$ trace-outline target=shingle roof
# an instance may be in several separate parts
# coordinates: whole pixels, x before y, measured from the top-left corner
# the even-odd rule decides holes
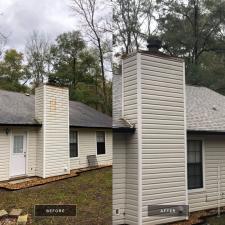
[[[2,90],[0,90],[0,124],[21,125],[39,125],[35,119],[35,100],[34,95],[27,96],[21,93],[13,92]],[[85,127],[112,128],[112,118],[109,116],[97,111],[94,109],[82,103],[74,101],[70,101],[70,126],[79,127]]]
[[[205,87],[186,86],[186,105],[187,125],[187,129],[193,131],[206,131],[225,132],[225,96],[218,93]]]
[[[186,104],[187,126],[187,130],[192,131],[206,131],[225,132],[225,96],[219,94],[209,89],[204,87],[186,86]],[[0,124],[31,125],[39,125],[35,119],[35,104],[33,95],[27,96],[25,94],[0,90]],[[74,101],[70,101],[70,126],[81,127],[87,127],[112,128],[112,120],[109,116],[97,111],[94,109],[82,103]],[[114,124],[115,127],[124,128],[128,128],[131,126],[125,121],[121,119]]]

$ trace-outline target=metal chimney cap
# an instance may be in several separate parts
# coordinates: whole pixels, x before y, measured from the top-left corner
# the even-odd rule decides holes
[[[159,50],[162,46],[162,41],[160,40],[156,37],[149,37],[147,40],[147,47],[150,53],[151,52],[155,52],[153,53],[159,52]]]

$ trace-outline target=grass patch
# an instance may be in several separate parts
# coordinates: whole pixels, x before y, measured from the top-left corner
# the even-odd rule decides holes
[[[225,223],[225,215],[223,214],[219,217],[217,216],[211,217],[206,220],[209,225],[224,225]]]
[[[24,212],[29,214],[31,218],[28,224],[41,225],[51,224],[54,225],[60,225],[64,224],[73,225],[112,225],[112,171],[111,167],[107,168],[91,171],[80,174],[80,176],[67,179],[27,189],[16,191],[12,191],[0,192],[0,208],[9,211],[13,208],[22,208]],[[42,219],[33,217],[33,208],[35,204],[77,204],[77,218],[71,217],[66,218],[64,217],[55,217]]]

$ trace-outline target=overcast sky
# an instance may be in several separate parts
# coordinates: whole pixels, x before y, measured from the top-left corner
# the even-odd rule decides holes
[[[58,34],[66,31],[70,31],[74,29],[80,29],[77,26],[78,22],[71,11],[70,8],[71,0],[0,0],[0,10],[1,14],[0,19],[0,30],[3,34],[8,35],[7,48],[16,48],[23,52],[26,41],[31,33],[36,30],[47,35],[50,40],[54,40]]]

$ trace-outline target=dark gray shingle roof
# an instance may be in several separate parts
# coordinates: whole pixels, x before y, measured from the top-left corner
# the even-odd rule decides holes
[[[33,95],[27,96],[22,93],[13,92],[2,90],[0,90],[0,124],[32,125],[36,125],[38,124],[35,118],[35,100]],[[74,101],[70,101],[70,126],[81,127],[87,127],[112,128],[112,121],[111,117],[100,112],[99,112],[92,108],[82,103]]]
[[[187,125],[187,129],[193,131],[206,131],[225,132],[225,96],[218,93],[205,87],[186,86],[186,105]]]

